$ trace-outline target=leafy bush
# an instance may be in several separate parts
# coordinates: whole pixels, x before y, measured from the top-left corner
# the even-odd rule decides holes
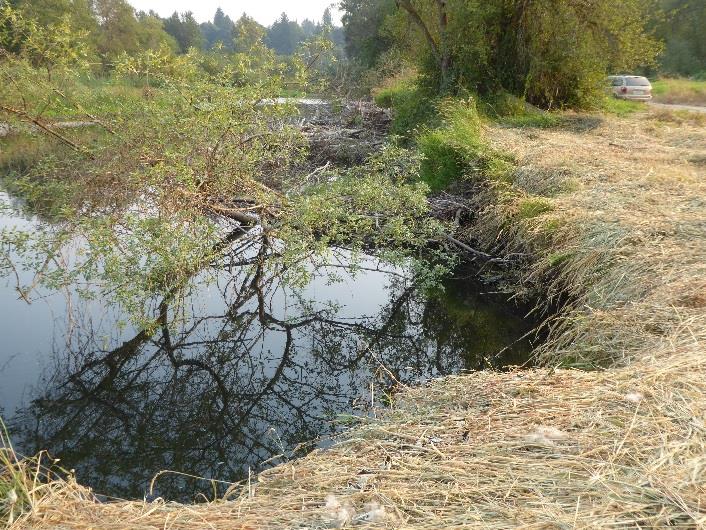
[[[443,126],[435,129],[429,129],[419,136],[418,143],[423,156],[421,167],[421,178],[435,191],[442,190],[455,180],[474,177],[476,173],[482,173],[484,177],[501,179],[506,176],[511,166],[510,160],[504,155],[499,154],[490,147],[482,136],[482,123],[474,101],[446,100],[440,104],[438,110],[443,119]]]
[[[429,125],[435,118],[434,96],[429,90],[417,85],[414,81],[406,80],[385,88],[378,89],[374,95],[376,104],[384,108],[390,108],[394,110],[394,116],[391,133],[409,139],[413,131],[422,125]]]

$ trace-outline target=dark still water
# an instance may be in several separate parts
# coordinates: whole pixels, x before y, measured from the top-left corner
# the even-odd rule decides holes
[[[7,423],[17,450],[28,455],[47,449],[67,469],[75,469],[78,480],[101,494],[123,498],[143,498],[154,475],[163,469],[233,483],[256,471],[306,452],[341,430],[349,414],[369,415],[371,404],[396,386],[389,373],[402,383],[417,384],[439,375],[525,362],[531,345],[521,338],[534,324],[523,319],[524,310],[509,303],[503,295],[484,294],[484,287],[464,277],[445,278],[442,289],[419,288],[407,270],[385,266],[372,258],[364,258],[356,272],[348,269],[346,252],[338,252],[332,265],[314,270],[310,283],[294,288],[275,276],[262,281],[259,292],[252,292],[252,269],[226,261],[211,282],[196,283],[180,306],[169,308],[170,323],[142,333],[125,324],[125,317],[110,304],[78,297],[74,290],[47,293],[30,304],[18,297],[16,272],[24,285],[32,281],[21,269],[7,274],[0,282],[0,414]],[[157,480],[155,493],[168,499],[188,501],[212,490],[210,483],[167,473]],[[10,228],[31,229],[35,222],[7,209],[0,213],[0,230]],[[9,204],[9,196],[0,194],[0,201]]]

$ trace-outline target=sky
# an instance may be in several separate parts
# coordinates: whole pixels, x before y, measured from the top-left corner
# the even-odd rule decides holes
[[[212,19],[217,8],[221,7],[225,13],[235,20],[245,12],[263,25],[269,25],[277,19],[282,12],[286,12],[290,19],[301,21],[306,18],[316,21],[320,20],[325,8],[334,3],[336,0],[127,0],[139,11],[146,11],[153,10],[163,17],[169,16],[175,11],[181,12],[192,11],[197,21],[204,22]],[[334,8],[333,13],[335,23],[340,23],[340,12]]]

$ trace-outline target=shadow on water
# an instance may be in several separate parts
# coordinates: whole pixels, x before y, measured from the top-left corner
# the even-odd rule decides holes
[[[46,449],[67,469],[74,468],[79,481],[108,496],[141,499],[156,473],[165,469],[231,483],[328,442],[351,416],[371,414],[371,401],[379,406],[399,383],[418,384],[441,375],[521,363],[527,359],[532,345],[523,338],[534,324],[522,317],[526,310],[509,303],[504,295],[483,294],[485,287],[464,277],[446,277],[441,288],[421,287],[407,270],[386,266],[372,258],[364,258],[355,271],[347,268],[347,253],[338,252],[336,265],[316,268],[306,286],[291,286],[277,272],[245,265],[240,255],[228,256],[213,281],[198,281],[177,307],[164,306],[158,324],[148,331],[130,331],[116,311],[102,306],[99,300],[81,302],[70,295],[50,297],[29,307],[18,299],[10,283],[1,288],[0,330],[5,338],[0,355],[0,404],[18,448],[27,455]],[[164,474],[156,483],[155,494],[174,500],[191,501],[201,493],[213,497],[212,484],[177,474]],[[5,218],[5,223],[26,221]]]

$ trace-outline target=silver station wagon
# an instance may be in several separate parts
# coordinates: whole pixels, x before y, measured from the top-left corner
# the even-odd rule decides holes
[[[647,78],[640,76],[621,75],[619,76],[608,76],[611,87],[611,91],[614,97],[627,100],[648,101],[652,100],[652,86],[650,82]]]

